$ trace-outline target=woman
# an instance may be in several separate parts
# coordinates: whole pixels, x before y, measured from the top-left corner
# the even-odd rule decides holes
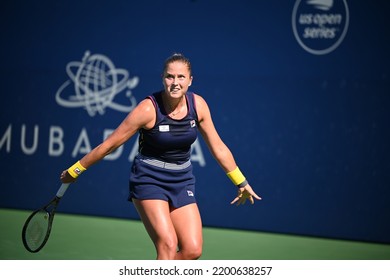
[[[243,175],[238,168],[231,152],[221,139],[214,126],[208,106],[204,99],[198,95],[188,91],[192,81],[191,65],[189,60],[181,54],[174,54],[166,60],[163,73],[163,80],[164,90],[147,97],[132,111],[106,140],[61,174],[61,182],[66,183],[74,182],[79,175],[92,165],[105,157],[127,141],[139,131],[139,155],[134,159],[130,181],[130,194],[129,199],[133,202],[156,249],[158,259],[198,259],[202,253],[202,226],[201,219],[194,195],[194,179],[190,157],[191,145],[196,139],[199,130],[214,157],[228,176],[238,188],[238,195],[231,203],[243,204],[248,198],[253,205],[255,199],[261,199],[252,189]]]

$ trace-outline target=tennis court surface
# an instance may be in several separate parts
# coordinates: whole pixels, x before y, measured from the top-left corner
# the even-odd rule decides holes
[[[21,233],[24,222],[31,211],[8,209],[0,209],[0,219],[2,226],[0,233],[0,259],[6,260],[155,260],[155,250],[141,222],[133,220],[86,216],[57,213],[54,222],[50,239],[44,248],[39,252],[34,254],[26,251],[22,244]],[[238,230],[210,228],[205,227],[203,231],[204,235],[204,246],[202,260],[390,260],[390,244],[381,244],[288,235]]]

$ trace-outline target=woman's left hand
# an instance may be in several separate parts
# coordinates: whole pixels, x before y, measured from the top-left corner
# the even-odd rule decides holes
[[[254,198],[258,199],[256,200],[261,200],[261,196],[260,198],[253,190],[249,184],[245,185],[247,186],[238,189],[238,194],[236,198],[230,203],[233,204],[237,202],[237,206],[245,204],[246,200],[249,199],[249,202],[250,200],[251,204],[254,204]]]

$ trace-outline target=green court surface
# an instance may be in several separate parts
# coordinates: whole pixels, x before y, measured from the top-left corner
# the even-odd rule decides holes
[[[21,238],[21,233],[24,222],[31,211],[0,209],[1,230],[0,235],[0,259],[6,260],[155,260],[155,250],[141,222],[136,220],[132,220],[96,217],[64,214],[58,213],[55,218],[51,236],[47,244],[40,252],[33,254],[24,249]],[[390,245],[371,243],[277,234],[237,230],[218,229],[205,227],[203,231],[204,237],[204,246],[202,260],[390,260]]]

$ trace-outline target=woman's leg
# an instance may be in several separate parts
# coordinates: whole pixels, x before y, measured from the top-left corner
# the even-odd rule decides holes
[[[202,234],[202,224],[200,215],[198,207],[196,203],[192,203],[182,207],[175,209],[171,211],[171,219],[176,232],[177,237],[179,246],[179,250],[176,255],[175,259],[197,259],[201,256],[202,252],[203,241]]]
[[[177,250],[178,242],[177,236],[171,218],[170,212],[170,208],[168,202],[161,200],[141,200],[133,199],[133,202],[142,220],[145,227],[155,246],[157,253],[157,259],[174,259],[176,255]]]
[[[202,237],[202,226],[200,214],[197,205],[194,203],[175,209],[171,209],[167,201],[159,200],[141,200],[133,199],[133,202],[143,222],[145,227],[155,246],[157,253],[157,259],[198,259],[202,253],[203,238]],[[179,251],[176,250],[179,245]]]

